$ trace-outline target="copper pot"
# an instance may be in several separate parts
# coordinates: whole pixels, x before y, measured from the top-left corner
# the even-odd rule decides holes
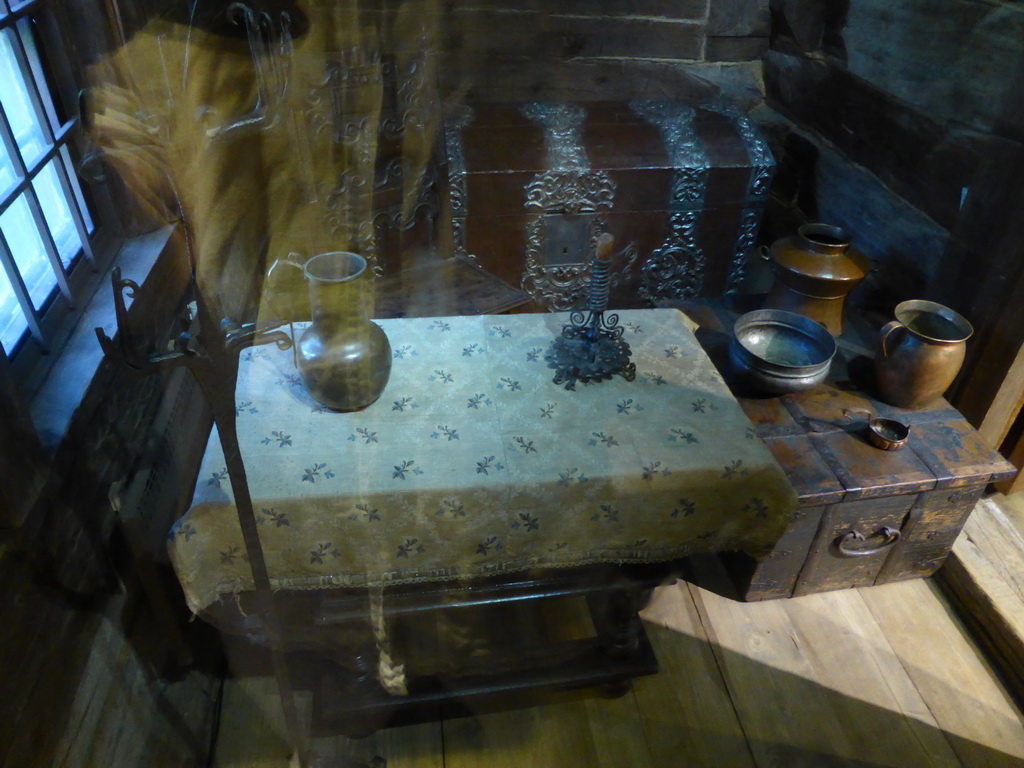
[[[860,252],[851,247],[850,237],[842,228],[820,223],[811,223],[800,226],[797,234],[779,239],[761,255],[772,264],[774,282],[763,307],[784,310],[801,314],[824,325],[834,337],[842,333],[844,298],[869,272],[869,262]]]
[[[973,332],[971,324],[955,311],[943,305],[924,300],[909,300],[900,303],[895,309],[895,320],[889,322],[880,330],[875,361],[876,382],[880,399],[888,404],[907,409],[923,409],[937,401],[949,387],[959,372],[966,355],[966,342]]]

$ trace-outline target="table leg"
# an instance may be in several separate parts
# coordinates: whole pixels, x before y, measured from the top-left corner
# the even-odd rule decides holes
[[[643,631],[642,622],[638,614],[649,602],[653,593],[653,587],[640,583],[625,581],[587,597],[595,627],[609,661],[620,661],[637,655]],[[605,692],[611,697],[618,697],[627,693],[632,687],[632,678],[626,677],[604,684]]]

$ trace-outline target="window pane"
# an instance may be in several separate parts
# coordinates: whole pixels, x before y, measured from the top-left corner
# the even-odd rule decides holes
[[[0,344],[9,353],[14,347],[19,339],[28,329],[27,323],[4,270],[0,267]]]
[[[0,226],[6,239],[17,268],[23,279],[36,309],[41,308],[57,284],[56,277],[47,258],[42,239],[37,230],[28,203],[22,194],[0,218]]]
[[[45,218],[65,268],[69,267],[70,263],[80,250],[82,244],[68,205],[60,186],[55,165],[56,160],[51,160],[40,172],[33,184],[44,213]]]
[[[14,31],[5,28],[0,35],[0,102],[8,119],[26,165],[31,167],[45,151],[47,144],[29,97],[29,93],[18,66],[10,36]]]

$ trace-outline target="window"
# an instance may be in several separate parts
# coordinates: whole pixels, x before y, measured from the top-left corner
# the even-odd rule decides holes
[[[39,350],[46,351],[53,341],[52,325],[45,321],[52,307],[63,302],[64,309],[82,304],[84,290],[73,277],[83,262],[95,265],[90,239],[95,229],[75,173],[68,145],[78,121],[62,117],[51,93],[28,8],[34,4],[0,0],[0,346],[13,359],[32,338]]]

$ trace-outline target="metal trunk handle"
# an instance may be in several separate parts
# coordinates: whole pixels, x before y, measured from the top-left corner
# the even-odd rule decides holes
[[[838,537],[835,541],[836,548],[840,556],[847,557],[864,557],[877,554],[898,541],[901,535],[900,531],[888,526],[886,526],[875,532],[871,537],[866,537],[860,533],[852,530]],[[871,548],[847,548],[847,544],[853,542],[862,542],[872,537],[880,537],[884,539],[879,546]]]

